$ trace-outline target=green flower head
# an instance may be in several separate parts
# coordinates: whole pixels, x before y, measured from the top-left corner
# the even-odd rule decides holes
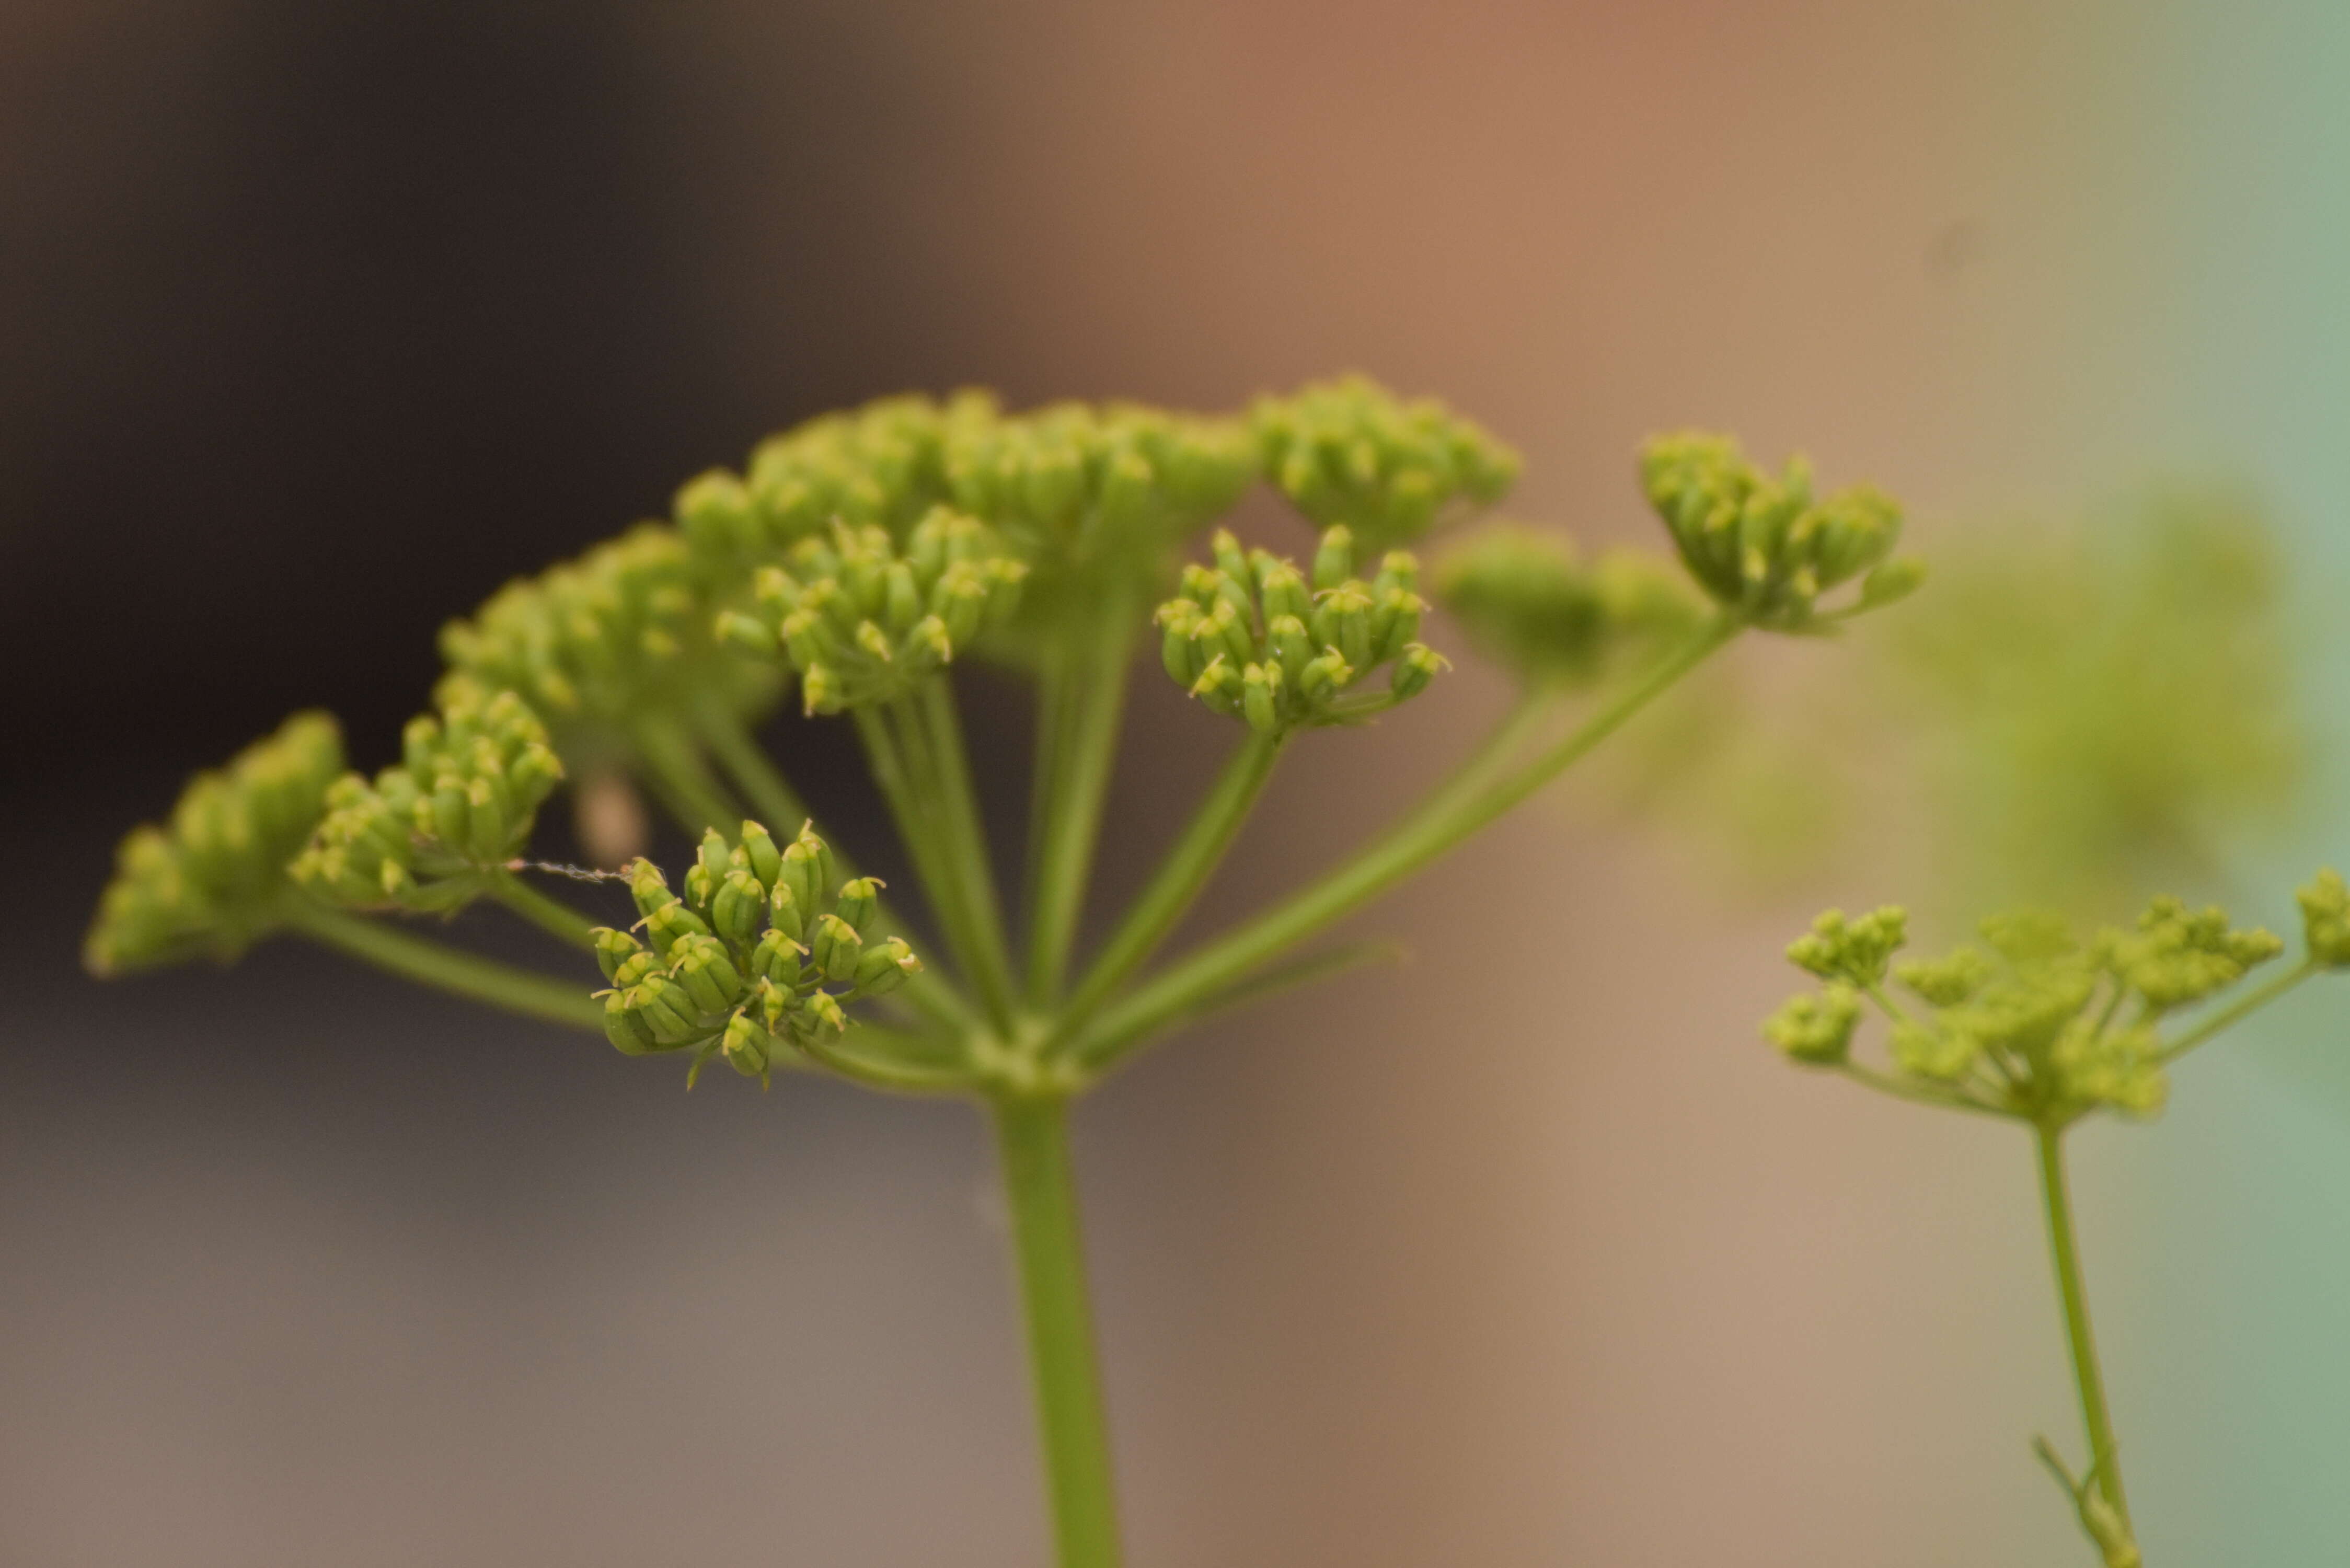
[[[1360,722],[1419,693],[1445,662],[1416,639],[1426,605],[1417,593],[1418,562],[1407,552],[1388,552],[1369,581],[1359,576],[1352,531],[1340,524],[1326,531],[1311,573],[1264,551],[1244,552],[1231,533],[1220,531],[1213,540],[1214,567],[1195,564],[1185,570],[1180,594],[1159,608],[1163,664],[1170,677],[1210,707],[1268,734],[1302,727]],[[1365,689],[1366,679],[1384,666],[1392,670],[1384,689]]]
[[[1646,648],[1694,628],[1703,610],[1677,573],[1637,552],[1611,551],[1591,565],[1580,559],[1570,540],[1513,524],[1483,529],[1447,553],[1437,567],[1437,597],[1482,651],[1528,680],[1578,680],[1591,678],[1624,649]]]
[[[1688,432],[1655,437],[1641,449],[1642,485],[1693,576],[1711,597],[1756,627],[1783,631],[1807,631],[1904,596],[1918,586],[1922,573],[1914,562],[1889,558],[1900,534],[1901,512],[1895,501],[1870,486],[1854,486],[1824,497],[1814,495],[1809,462],[1798,455],[1775,480],[1747,461],[1735,441],[1724,436]],[[1819,596],[1861,578],[1859,594],[1846,607],[1824,614],[1815,606]]]
[[[944,667],[986,628],[1013,615],[1029,568],[1005,552],[1000,535],[976,519],[940,505],[910,531],[901,547],[879,526],[851,527],[842,523],[792,547],[783,566],[759,568],[749,608],[724,612],[716,622],[721,636],[738,647],[773,659],[780,653],[799,672],[806,711],[829,713],[885,701],[906,693],[916,680]]]
[[[229,961],[280,923],[290,886],[285,868],[321,817],[330,784],[344,765],[336,722],[325,713],[307,712],[292,716],[275,733],[242,752],[224,770],[198,774],[184,790],[165,826],[141,826],[126,837],[83,951],[87,969],[99,977],[172,963],[201,955]]]
[[[594,933],[598,961],[610,987],[604,992],[607,1037],[629,1055],[689,1051],[694,1053],[693,1075],[714,1055],[743,1075],[764,1081],[780,1058],[816,1055],[849,1025],[847,1005],[892,991],[922,968],[903,939],[875,935],[879,882],[858,877],[833,888],[834,864],[827,847],[805,826],[796,840],[780,846],[761,824],[746,821],[733,846],[712,829],[678,893],[654,864],[640,858],[628,869],[631,894],[641,919],[629,931],[604,928]]]
[[[290,870],[296,882],[321,898],[345,906],[445,911],[469,901],[525,847],[539,807],[564,774],[542,723],[518,696],[506,691],[486,698],[467,681],[446,683],[441,711],[412,720],[403,733],[402,761],[369,780],[359,774],[346,774],[328,791],[328,814]]]
[[[1369,378],[1353,376],[1305,387],[1289,397],[1260,399],[1251,417],[1262,472],[1300,511],[1319,525],[1346,524],[1367,548],[1377,549],[1415,539],[1451,515],[1492,505],[1506,494],[1521,470],[1519,454],[1477,425],[1431,399],[1401,400]]]
[[[557,732],[566,752],[579,732],[601,739],[622,735],[643,716],[714,700],[738,711],[754,711],[773,698],[773,673],[718,646],[712,630],[717,613],[692,554],[676,530],[648,523],[535,578],[514,582],[484,603],[471,620],[452,622],[441,634],[442,649],[453,672],[482,691],[513,691]]]

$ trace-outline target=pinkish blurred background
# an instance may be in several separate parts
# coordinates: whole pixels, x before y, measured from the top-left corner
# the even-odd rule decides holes
[[[2300,599],[2339,605],[2340,303],[2342,28],[2323,12],[2106,5],[494,5],[393,15],[232,2],[17,4],[0,21],[6,377],[2,566],[39,590],[19,659],[138,625],[192,639],[91,665],[90,692],[33,694],[9,848],[67,907],[14,949],[0,1130],[0,1556],[13,1563],[1034,1563],[1044,1554],[1022,1372],[976,1118],[816,1088],[684,1096],[637,1065],[275,951],[236,972],[99,993],[57,966],[118,825],[291,701],[334,702],[380,745],[431,679],[430,629],[499,580],[659,507],[674,481],[807,412],[902,387],[990,382],[1016,400],[1123,394],[1211,408],[1345,368],[1446,397],[1523,448],[1514,513],[1600,541],[1650,542],[1628,454],[1655,428],[1715,425],[1904,496],[1927,555],[1981,516],[2071,507],[2154,473],[2241,475],[2298,532]],[[1867,862],[1757,898],[1653,828],[1584,800],[1527,810],[1359,923],[1408,940],[1412,960],[1164,1048],[1084,1108],[1077,1133],[1137,1564],[1994,1564],[2086,1559],[2027,1438],[2078,1443],[2022,1135],[1918,1114],[1789,1072],[1753,1035],[1791,982],[1776,950],[1817,904],[1899,897]],[[2199,1062],[2168,1122],[2079,1139],[2083,1216],[2144,1532],[2161,1562],[2340,1562],[2350,1165],[2315,1002],[2240,1062]],[[1337,854],[1406,803],[1506,698],[1491,672],[1464,671],[1442,701],[1298,751],[1217,899],[1243,908]],[[1118,795],[1128,885],[1226,735],[1148,681]],[[2262,890],[2346,847],[2337,824],[2257,867]],[[2324,691],[2342,692],[2339,639],[2310,657]],[[134,713],[140,751],[88,715]]]

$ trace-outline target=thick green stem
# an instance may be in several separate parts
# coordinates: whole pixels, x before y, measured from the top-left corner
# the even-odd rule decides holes
[[[1281,752],[1284,736],[1251,732],[1198,809],[1183,835],[1105,946],[1062,1011],[1060,1029],[1064,1035],[1074,1034],[1102,1002],[1158,949],[1195,901],[1231,846],[1270,777]]]
[[[303,904],[288,914],[288,924],[300,934],[407,979],[511,1012],[601,1033],[604,1008],[591,996],[588,983],[568,984],[448,947],[439,942],[317,905]]]
[[[490,897],[569,946],[592,950],[597,922],[567,904],[536,888],[511,872],[503,872],[492,877],[486,888]]]
[[[2067,1334],[2090,1449],[2095,1483],[2127,1530],[2129,1517],[2101,1372],[2094,1341],[2074,1230],[2062,1147],[2063,1127],[2042,1123],[2035,1129],[2053,1262],[2066,1321]]]
[[[1067,1140],[1066,1102],[1057,1098],[1001,1098],[993,1105],[1026,1326],[1038,1418],[1060,1568],[1115,1568],[1120,1558],[1112,1469],[1085,1273],[1075,1182]]]
[[[1585,755],[1734,636],[1741,623],[1724,615],[1669,655],[1567,735],[1513,769],[1507,764],[1515,749],[1488,744],[1476,762],[1439,790],[1384,837],[1314,884],[1177,963],[1105,1012],[1076,1046],[1078,1060],[1094,1068],[1104,1066],[1189,1010],[1197,995],[1223,988],[1367,903],[1509,810]]]
[[[1134,631],[1124,597],[1113,595],[1098,610],[1087,633],[1056,651],[1045,691],[1031,820],[1030,936],[1027,950],[1027,997],[1031,1007],[1045,1008],[1060,991],[1080,921],[1115,758],[1128,684],[1127,657]]]

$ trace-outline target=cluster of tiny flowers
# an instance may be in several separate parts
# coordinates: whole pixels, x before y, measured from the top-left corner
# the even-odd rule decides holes
[[[1826,982],[1820,991],[1793,999],[1762,1026],[1765,1037],[1795,1062],[1840,1067],[1847,1062],[1866,1000],[1882,1008],[1890,1024],[1887,1048],[1901,1078],[1939,1098],[2037,1122],[2066,1123],[2099,1107],[2147,1116],[2166,1101],[2168,1049],[2158,1026],[2168,1015],[2223,993],[2284,950],[2282,940],[2263,929],[2237,928],[2216,907],[2196,910],[2166,897],[2154,901],[2131,928],[2105,928],[2085,939],[2059,917],[2033,911],[1985,920],[1981,940],[1935,959],[1894,961],[1906,940],[1906,917],[1897,907],[1854,918],[1831,910],[1787,950],[1790,961]],[[2350,888],[2328,870],[2301,890],[2308,961],[2313,969],[2350,966]],[[1887,992],[1888,977],[1915,1000],[1907,1005]]]
[[[949,429],[993,421],[999,415],[993,397],[974,390],[942,400],[917,395],[879,399],[858,409],[823,415],[768,439],[754,449],[741,476],[715,469],[690,482],[679,491],[673,510],[679,527],[699,556],[743,572],[773,562],[793,545],[837,522],[902,534],[935,506],[952,500],[946,483],[944,453]]]
[[[1901,512],[1894,501],[1871,486],[1856,485],[1824,497],[1814,496],[1808,462],[1797,455],[1775,480],[1749,462],[1733,439],[1685,431],[1651,440],[1641,451],[1641,476],[1648,498],[1665,524],[1690,573],[1710,595],[1749,624],[1773,630],[1800,630],[1901,597],[1916,587],[1923,575],[1914,562],[1889,558],[1901,531]],[[1815,604],[1820,595],[1861,578],[1860,595],[1848,607],[1823,616]]]
[[[326,795],[327,815],[291,869],[296,882],[329,901],[359,908],[390,906],[422,911],[452,910],[477,895],[484,878],[501,870],[524,849],[541,804],[565,774],[542,722],[517,694],[504,691],[484,700],[476,688],[460,679],[444,686],[442,711],[412,719],[402,734],[402,762],[381,771],[372,782],[354,772],[338,779]]]
[[[935,507],[945,504],[989,518],[1023,557],[1041,566],[1059,556],[1090,557],[1134,545],[1162,549],[1231,506],[1253,473],[1246,431],[1232,421],[1184,417],[1135,405],[1057,404],[1016,415],[1005,415],[985,393],[963,392],[943,401],[917,397],[885,399],[849,412],[821,417],[768,441],[754,452],[740,478],[717,470],[681,489],[675,510],[681,526],[700,550],[753,566],[836,522],[883,528],[900,537]]]
[[[1703,611],[1684,580],[1661,562],[1631,551],[1611,551],[1586,565],[1566,538],[1518,525],[1502,524],[1485,529],[1453,548],[1437,564],[1436,596],[1481,651],[1528,680],[1583,680],[1600,672],[1619,650],[1650,649],[1665,639],[1691,632]]]
[[[773,697],[773,676],[760,667],[721,651],[712,635],[714,611],[706,576],[680,534],[664,524],[646,524],[535,577],[511,583],[482,606],[472,619],[451,623],[441,634],[442,651],[452,671],[487,691],[514,690],[559,732],[579,728],[621,732],[648,711],[716,700],[739,711],[756,711]]]
[[[85,963],[99,976],[209,956],[226,961],[279,922],[286,889],[286,865],[308,838],[344,760],[338,730],[330,716],[310,711],[292,716],[276,732],[243,751],[221,771],[200,774],[186,787],[165,826],[143,825],[126,836],[85,949]]]
[[[1251,423],[1262,472],[1302,513],[1319,524],[1347,524],[1372,547],[1415,539],[1451,513],[1493,504],[1513,485],[1522,463],[1513,449],[1434,400],[1400,400],[1367,378],[1349,377],[1306,387],[1290,397],[1261,400],[1253,410]]]
[[[1176,681],[1217,712],[1243,718],[1260,733],[1357,721],[1423,691],[1445,660],[1416,639],[1426,605],[1416,591],[1418,562],[1406,551],[1388,552],[1372,581],[1357,577],[1353,532],[1344,524],[1325,531],[1309,581],[1295,563],[1260,550],[1245,553],[1229,531],[1219,531],[1213,541],[1214,567],[1193,564],[1184,571],[1181,592],[1159,609],[1164,668]],[[1394,667],[1385,691],[1357,690],[1367,676],[1388,663]]]
[[[795,840],[780,847],[763,826],[748,821],[732,847],[714,829],[707,834],[679,896],[654,864],[639,858],[628,870],[629,888],[641,919],[629,932],[604,927],[593,934],[605,978],[606,1032],[614,1045],[629,1055],[693,1050],[695,1073],[712,1055],[722,1055],[738,1073],[765,1081],[772,1066],[788,1054],[820,1058],[826,1043],[848,1026],[844,1003],[891,992],[922,967],[902,938],[871,940],[880,884],[871,878],[851,879],[831,891],[832,858],[822,842],[805,826]]]
[[[945,666],[986,627],[1000,624],[1014,613],[1028,567],[1004,552],[999,535],[974,518],[939,505],[908,533],[902,547],[880,526],[835,523],[829,532],[803,539],[787,552],[785,566],[760,567],[754,575],[750,607],[721,613],[720,635],[744,649],[772,657],[780,648],[800,677],[806,711],[831,713],[901,696],[920,679]]]

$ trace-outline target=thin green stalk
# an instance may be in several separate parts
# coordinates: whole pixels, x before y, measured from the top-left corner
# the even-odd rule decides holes
[[[1154,952],[1194,903],[1236,837],[1274,769],[1284,736],[1250,732],[1153,878],[1126,915],[1061,1012],[1061,1033],[1073,1035],[1120,983]]]
[[[684,732],[668,720],[646,720],[636,726],[634,737],[639,755],[647,771],[649,781],[680,826],[697,839],[705,828],[715,828],[732,842],[745,814],[728,796],[710,773]]]
[[[773,832],[787,839],[813,816],[799,795],[734,712],[712,705],[702,710],[700,729],[712,753],[731,781],[750,801],[754,814]],[[969,1002],[935,970],[918,977],[899,994],[934,1022],[962,1029],[976,1021]],[[861,875],[853,859],[833,836],[826,834],[840,879],[848,881]],[[881,934],[907,936],[907,927],[886,898],[880,903],[879,917]]]
[[[1134,634],[1124,597],[1113,595],[1097,611],[1088,635],[1060,649],[1049,676],[1046,720],[1040,727],[1038,769],[1033,782],[1027,996],[1032,1007],[1042,1009],[1061,991],[1080,920],[1114,763],[1128,685],[1128,653]]]
[[[854,719],[876,780],[923,888],[953,962],[968,975],[972,970],[973,939],[966,928],[962,905],[954,897],[946,856],[937,838],[938,815],[919,789],[912,766],[900,740],[900,726],[896,710],[881,711],[862,707],[853,710]]]
[[[400,976],[510,1012],[601,1033],[604,1010],[586,983],[569,984],[448,947],[437,941],[317,905],[303,903],[288,913],[288,925],[298,933]]]
[[[2045,1200],[2053,1262],[2065,1316],[2069,1345],[2089,1444],[2095,1484],[2126,1529],[2130,1526],[2115,1439],[2091,1326],[2074,1231],[2061,1142],[2063,1127],[2042,1123],[2035,1127],[2041,1179]]]
[[[1120,1056],[1189,1009],[1196,996],[1222,988],[1357,909],[1509,810],[1586,754],[1731,639],[1742,623],[1725,615],[1711,622],[1684,647],[1665,657],[1631,686],[1564,738],[1512,769],[1507,753],[1489,743],[1471,766],[1480,775],[1471,781],[1456,776],[1378,841],[1290,898],[1184,959],[1107,1011],[1074,1048],[1079,1062],[1097,1069]]]
[[[917,788],[937,817],[938,840],[954,895],[961,902],[972,945],[970,979],[996,1027],[1009,1034],[1016,1007],[1016,990],[999,899],[951,688],[943,676],[932,676],[901,707],[900,742],[905,746]]]
[[[700,711],[697,728],[709,750],[733,785],[749,802],[754,815],[775,833],[787,838],[812,817],[804,802],[735,713],[712,705]]]
[[[567,904],[539,890],[511,872],[502,872],[490,878],[486,889],[488,896],[569,946],[592,950],[597,922]]]
[[[2253,1012],[2273,1002],[2322,971],[2322,966],[2314,959],[2306,959],[2299,965],[2281,974],[2227,1006],[2202,1020],[2178,1039],[2164,1045],[2158,1059],[2167,1065]]]
[[[1856,1083],[1893,1097],[1914,1103],[2010,1119],[2009,1112],[1959,1093],[1912,1083],[1846,1060],[1835,1064],[1833,1070]]]
[[[968,1071],[919,1065],[890,1060],[887,1055],[848,1047],[845,1041],[827,1042],[812,1038],[802,1045],[808,1057],[830,1070],[864,1085],[888,1093],[920,1096],[960,1096],[971,1093],[973,1081]],[[857,1033],[891,1033],[860,1024]]]
[[[1027,1333],[1037,1412],[1060,1568],[1115,1568],[1120,1559],[1113,1477],[1084,1265],[1076,1188],[1066,1133],[1066,1103],[1059,1098],[998,1098],[993,1106]]]

